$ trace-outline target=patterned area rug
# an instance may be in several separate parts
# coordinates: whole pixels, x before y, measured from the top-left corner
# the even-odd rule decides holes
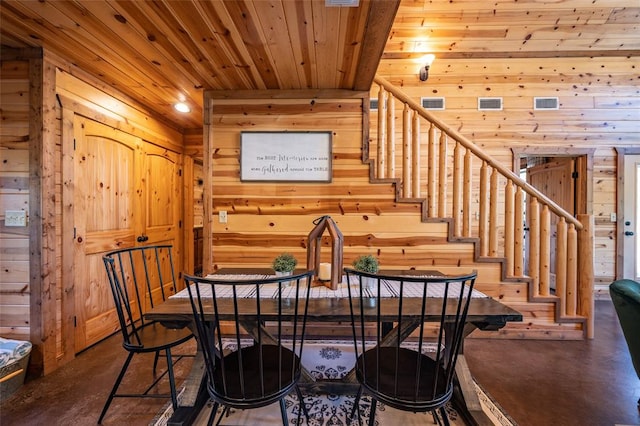
[[[355,362],[353,346],[342,341],[325,341],[321,343],[305,343],[302,360],[303,364],[314,377],[336,379],[344,376],[353,366]],[[323,425],[340,426],[348,424],[348,418],[353,407],[354,398],[350,396],[330,395],[305,396],[305,403],[309,413],[309,425],[319,426]],[[229,414],[222,419],[221,425],[281,425],[282,421],[278,404],[274,404],[263,408],[248,410],[230,410]],[[430,413],[409,413],[397,410],[379,403],[376,412],[376,425],[401,425],[406,426],[436,424]],[[476,384],[483,410],[496,426],[516,426],[515,422]],[[290,394],[285,399],[289,423],[294,426],[297,421],[299,405],[296,394]],[[171,405],[167,405],[150,424],[154,426],[165,426],[173,411]],[[370,398],[364,396],[359,403],[363,424],[368,424],[371,402]],[[446,408],[451,425],[465,425],[464,420],[449,403]],[[212,407],[208,404],[202,411],[194,424],[205,426]],[[303,413],[301,419],[302,424],[306,424]],[[356,418],[351,424],[358,424]]]

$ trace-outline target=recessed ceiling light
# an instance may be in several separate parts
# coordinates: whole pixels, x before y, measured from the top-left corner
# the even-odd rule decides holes
[[[183,102],[179,102],[175,104],[174,103],[174,108],[178,111],[184,113],[188,113],[191,111],[189,106],[185,103]]]

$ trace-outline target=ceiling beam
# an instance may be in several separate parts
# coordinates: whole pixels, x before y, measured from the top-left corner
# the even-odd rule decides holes
[[[400,4],[400,0],[372,0],[367,20],[365,31],[363,38],[363,45],[358,63],[358,68],[355,79],[353,89],[357,91],[369,90],[371,86],[379,64],[385,45],[387,39],[391,30],[398,8]]]

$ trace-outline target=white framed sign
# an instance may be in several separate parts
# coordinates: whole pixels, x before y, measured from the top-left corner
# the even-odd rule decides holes
[[[330,131],[306,132],[241,132],[240,167],[240,181],[289,181],[330,182],[332,176],[331,153],[332,143],[332,135]]]

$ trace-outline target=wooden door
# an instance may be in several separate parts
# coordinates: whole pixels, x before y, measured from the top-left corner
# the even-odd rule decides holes
[[[117,316],[115,312],[113,299],[102,260],[103,253],[115,249],[135,246],[136,235],[142,235],[142,221],[136,215],[145,208],[142,202],[142,141],[138,138],[88,119],[76,116],[74,120],[75,149],[74,154],[74,259],[75,327],[75,352],[79,351],[99,341],[119,329]]]
[[[144,211],[144,245],[159,244],[175,244],[179,241],[177,237],[181,214],[181,194],[179,154],[151,144],[146,144],[144,148],[144,178],[145,190],[143,195]]]
[[[112,296],[102,260],[102,255],[109,250],[154,244],[171,244],[176,248],[173,259],[176,272],[181,270],[179,239],[181,191],[179,155],[145,142],[141,139],[91,120],[76,115],[74,122],[75,149],[74,154],[74,269],[73,276],[75,293],[75,352],[79,351],[99,341],[117,331],[119,327]]]
[[[180,158],[176,153],[151,144],[146,144],[144,148],[144,191],[142,196],[144,207],[141,212],[143,216],[143,230],[142,235],[137,235],[136,240],[139,245],[149,245],[168,244],[173,246],[173,263],[176,276],[181,270],[181,244],[180,231],[182,204]],[[162,260],[162,264],[165,292],[172,292],[177,289],[170,288],[173,284],[170,271],[171,265],[166,255]],[[149,274],[153,276],[151,280],[154,301],[161,300],[159,293],[160,290],[157,277],[157,270],[150,270]],[[180,287],[182,282],[179,278],[176,283]]]
[[[640,280],[640,239],[638,236],[640,229],[640,155],[625,155],[624,160],[624,208],[622,221],[623,227],[622,233],[623,243],[623,278],[635,280]]]
[[[570,157],[564,158],[560,157],[546,163],[534,166],[527,169],[527,182],[542,192],[570,214],[575,215],[575,179],[572,177],[575,170],[575,159]],[[555,217],[551,221],[558,221]]]
[[[527,168],[527,182],[539,190],[544,194],[569,213],[575,216],[576,205],[575,201],[576,193],[576,187],[574,175],[575,169],[575,158],[571,157],[557,157],[548,162]],[[555,238],[551,238],[551,287],[555,289]],[[556,235],[556,230],[558,218],[555,214],[551,214],[551,231],[552,235]],[[528,265],[528,255],[527,260]]]

